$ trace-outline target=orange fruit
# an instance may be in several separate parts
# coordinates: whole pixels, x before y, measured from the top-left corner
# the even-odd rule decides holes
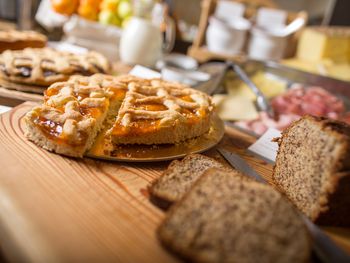
[[[66,15],[71,15],[76,12],[77,9],[79,4],[79,0],[51,0],[51,4],[54,11],[61,14]]]
[[[97,20],[99,11],[99,7],[101,3],[101,0],[81,0],[78,9],[78,14],[84,18],[91,20]]]

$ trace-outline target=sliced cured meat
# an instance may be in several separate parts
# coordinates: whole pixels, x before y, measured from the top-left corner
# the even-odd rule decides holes
[[[250,130],[260,135],[263,133],[270,127],[283,130],[289,126],[294,121],[305,115],[322,116],[342,120],[350,124],[350,113],[346,113],[344,102],[342,100],[321,87],[314,86],[310,87],[306,87],[300,84],[295,84],[292,88],[285,93],[272,99],[271,104],[277,116],[276,120],[272,119],[264,112],[260,113],[257,119],[249,121],[242,121],[235,123],[240,127]]]

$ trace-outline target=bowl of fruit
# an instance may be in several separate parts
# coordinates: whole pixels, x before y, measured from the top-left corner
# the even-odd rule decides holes
[[[115,26],[120,28],[124,28],[127,24],[131,17],[132,13],[132,5],[131,0],[51,0],[52,7],[54,11],[60,14],[68,16],[77,15],[81,18],[105,25],[110,25]]]

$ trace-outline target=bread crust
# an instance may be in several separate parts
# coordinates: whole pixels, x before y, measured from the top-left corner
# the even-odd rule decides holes
[[[289,191],[293,191],[293,186],[287,187],[278,177],[286,162],[283,152],[284,141],[292,130],[300,124],[306,121],[318,126],[320,131],[327,133],[330,137],[335,138],[339,145],[337,153],[333,160],[333,164],[330,173],[332,175],[327,182],[322,185],[321,193],[316,204],[317,208],[312,211],[303,211],[302,205],[292,198],[291,201],[312,220],[326,225],[345,226],[350,226],[350,217],[344,215],[349,213],[344,211],[344,207],[349,207],[350,203],[350,198],[345,193],[350,187],[350,126],[343,122],[333,120],[323,117],[316,117],[308,115],[295,122],[283,132],[281,137],[275,140],[279,145],[279,149],[277,154],[276,163],[273,169],[273,179],[279,190],[283,192],[289,197]],[[315,142],[317,145],[317,138],[315,138]],[[343,205],[338,205],[340,201]],[[298,144],[303,142],[294,142]]]

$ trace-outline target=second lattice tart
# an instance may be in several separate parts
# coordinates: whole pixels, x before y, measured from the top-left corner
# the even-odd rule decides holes
[[[76,74],[88,76],[97,73],[108,73],[110,65],[107,59],[102,55],[96,52],[89,52],[85,54],[75,54],[67,52],[64,52],[49,48],[27,48],[23,50],[8,50],[0,54],[0,79],[12,83],[19,83],[28,85],[45,86],[47,87],[52,84],[59,81],[65,81],[71,76]]]
[[[114,144],[173,144],[202,135],[209,130],[210,122],[213,112],[213,106],[209,96],[201,92],[177,83],[168,82],[157,79],[147,80],[127,75],[118,77],[97,74],[90,77],[74,76],[69,81],[56,83],[50,86],[46,91],[44,104],[35,108],[25,116],[26,136],[40,146],[51,151],[71,156],[82,156],[93,144],[97,135],[102,129],[107,130],[106,134]]]

